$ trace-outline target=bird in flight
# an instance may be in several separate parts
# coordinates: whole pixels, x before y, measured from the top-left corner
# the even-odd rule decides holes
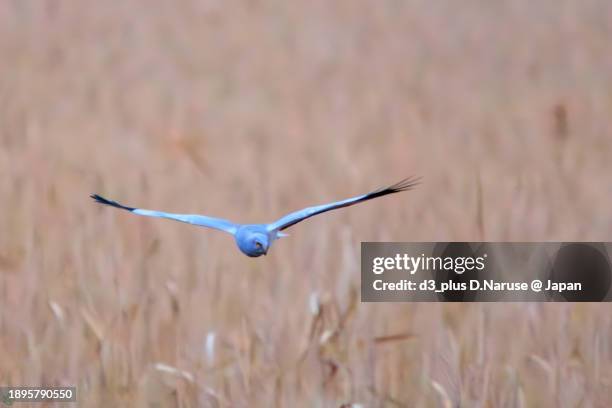
[[[199,215],[179,214],[129,207],[103,197],[94,193],[90,197],[99,203],[128,211],[138,215],[170,219],[194,225],[220,230],[228,233],[233,236],[238,247],[243,253],[250,257],[258,257],[262,255],[266,255],[272,243],[276,240],[287,235],[282,231],[310,217],[329,211],[350,206],[379,197],[404,191],[410,190],[419,184],[420,178],[410,177],[390,186],[376,190],[366,194],[327,204],[309,207],[291,213],[271,223],[265,224],[237,224],[224,219]]]

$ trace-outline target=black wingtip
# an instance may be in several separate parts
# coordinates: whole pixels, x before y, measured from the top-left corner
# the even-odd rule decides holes
[[[411,177],[406,178],[395,184],[391,186],[387,187],[387,190],[394,193],[399,192],[411,190],[421,183],[422,177],[411,176]]]
[[[93,199],[98,203],[111,206],[117,208],[123,209],[128,211],[132,211],[136,209],[134,208],[125,206],[115,201],[109,200],[97,194],[91,194],[89,197]]]
[[[421,183],[422,177],[411,176],[400,181],[390,186],[382,188],[371,193],[369,198],[373,198],[395,193],[411,190]]]

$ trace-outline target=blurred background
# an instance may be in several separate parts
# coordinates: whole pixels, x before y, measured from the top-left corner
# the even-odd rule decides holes
[[[298,4],[271,0],[101,1],[3,0],[0,11],[0,383],[15,385],[78,385],[79,406],[197,407],[478,407],[607,407],[612,405],[612,310],[608,304],[362,304],[359,300],[360,241],[544,241],[609,241],[612,228],[612,126],[612,3],[605,0],[424,1],[311,1]],[[93,204],[87,195],[96,192],[132,206],[223,217],[238,222],[267,222],[296,209],[367,192],[413,174],[425,177],[416,190],[316,217],[289,230],[291,237],[277,242],[267,257],[251,259],[241,255],[228,235],[164,220],[143,218]]]

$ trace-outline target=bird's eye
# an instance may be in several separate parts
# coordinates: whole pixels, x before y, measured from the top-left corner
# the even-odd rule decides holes
[[[255,244],[258,249],[262,249],[263,246],[262,245],[260,242],[256,241]]]

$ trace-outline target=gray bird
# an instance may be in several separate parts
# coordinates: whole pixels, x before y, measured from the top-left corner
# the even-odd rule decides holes
[[[388,187],[379,189],[363,195],[327,204],[309,207],[289,214],[269,224],[237,224],[224,219],[198,215],[177,214],[129,207],[96,194],[90,195],[96,202],[129,211],[139,215],[171,219],[199,226],[212,228],[230,233],[234,238],[239,249],[249,257],[258,257],[262,255],[266,255],[272,243],[276,240],[287,235],[282,231],[310,217],[329,211],[354,205],[375,198],[412,189],[418,184],[420,178],[408,178]]]

